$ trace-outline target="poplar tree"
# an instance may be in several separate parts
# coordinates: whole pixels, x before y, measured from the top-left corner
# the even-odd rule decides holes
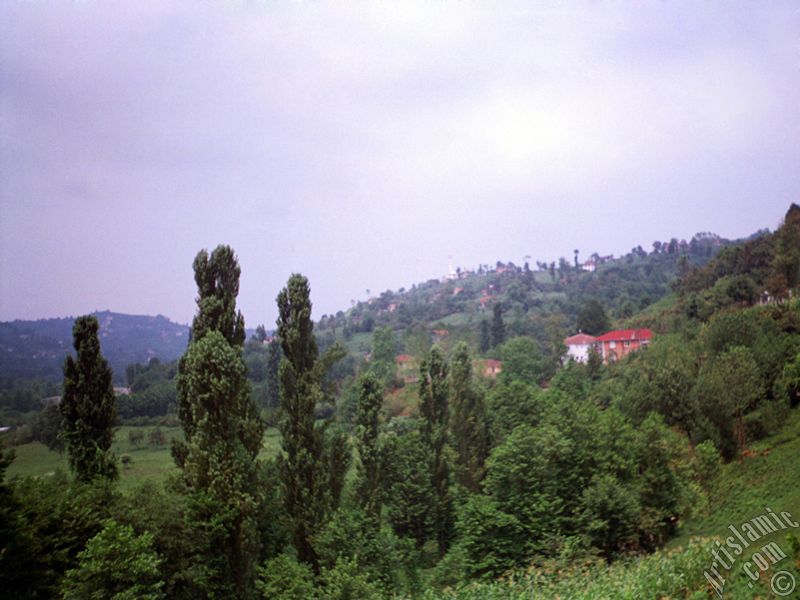
[[[505,325],[502,314],[502,306],[499,304],[495,304],[493,308],[493,318],[491,328],[491,343],[494,348],[504,342],[506,333],[505,329]]]
[[[383,390],[380,382],[374,374],[366,373],[358,379],[358,390],[359,394],[357,408],[356,446],[358,454],[356,495],[358,504],[377,524],[380,516],[381,502],[381,479],[380,458],[378,445],[379,425],[379,415],[383,401]]]
[[[427,358],[422,362],[420,370],[420,404],[419,409],[423,420],[421,430],[422,438],[428,452],[431,481],[436,499],[435,504],[432,508],[434,527],[440,555],[444,557],[451,539],[454,519],[452,500],[449,489],[451,476],[448,452],[448,385],[447,376],[448,368],[443,354],[439,346],[433,346]]]
[[[210,255],[203,249],[194,260],[195,281],[198,287],[198,311],[193,321],[189,348],[180,361],[177,381],[179,414],[186,440],[173,444],[173,456],[181,471],[184,492],[189,496],[192,516],[199,530],[209,536],[205,567],[213,573],[211,579],[216,588],[213,593],[248,598],[254,595],[255,568],[259,561],[260,543],[256,518],[260,498],[259,494],[256,457],[261,447],[264,426],[252,401],[243,358],[244,319],[236,309],[240,270],[235,254],[229,246],[218,246]]]
[[[466,344],[462,342],[456,346],[451,362],[450,377],[450,402],[452,407],[451,428],[458,470],[457,475],[460,483],[471,492],[477,492],[485,470],[484,465],[488,452],[488,437],[486,412],[484,398],[475,388],[472,382],[472,373],[471,358]]]
[[[63,391],[60,409],[63,419],[62,435],[67,448],[70,468],[79,481],[87,482],[97,478],[117,479],[118,473],[114,455],[110,452],[116,419],[116,402],[112,380],[112,372],[101,352],[98,336],[99,323],[93,315],[76,318],[73,328],[73,339],[77,357],[68,356],[65,361]]]
[[[279,367],[281,414],[279,426],[282,436],[283,455],[279,462],[286,509],[291,525],[293,543],[300,561],[309,564],[317,573],[319,569],[318,558],[311,540],[325,518],[327,501],[326,486],[328,479],[324,462],[324,431],[315,424],[314,408],[322,395],[317,367],[318,349],[313,333],[309,284],[306,278],[298,274],[293,274],[277,299],[279,313],[277,334],[284,354]]]

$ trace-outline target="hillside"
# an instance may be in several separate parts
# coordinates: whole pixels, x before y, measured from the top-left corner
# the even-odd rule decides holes
[[[156,357],[163,361],[174,360],[185,351],[188,341],[189,327],[177,324],[162,316],[129,315],[107,311],[93,313],[100,323],[100,340],[103,353],[114,372],[115,382],[122,384],[125,379],[125,368],[132,363],[145,363],[151,358]],[[0,322],[0,377],[9,379],[42,378],[60,382],[65,354],[72,352],[72,337],[73,317],[29,321]]]
[[[613,321],[618,322],[636,315],[671,294],[683,274],[705,265],[723,248],[739,244],[710,233],[698,233],[689,241],[675,239],[653,242],[649,253],[640,245],[621,256],[601,256],[595,252],[586,260],[560,258],[558,263],[537,261],[519,266],[511,262],[481,265],[474,269],[455,269],[448,276],[413,285],[410,289],[388,290],[364,302],[357,303],[349,310],[321,316],[315,330],[323,342],[341,341],[354,355],[369,353],[371,333],[376,327],[389,327],[398,334],[401,352],[418,355],[426,350],[433,341],[449,347],[462,340],[479,349],[482,323],[491,321],[494,307],[500,305],[509,337],[524,335],[535,339],[545,354],[558,354],[560,340],[575,331],[579,314],[588,300],[598,300]]]

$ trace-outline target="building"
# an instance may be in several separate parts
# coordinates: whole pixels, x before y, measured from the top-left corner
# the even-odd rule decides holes
[[[483,367],[483,372],[484,376],[488,378],[495,379],[499,374],[502,370],[502,362],[498,360],[492,359],[485,359]]]
[[[652,337],[652,331],[648,329],[630,329],[626,330],[621,330],[611,331],[596,338],[594,344],[597,350],[601,355],[604,363],[612,362],[621,358],[632,352],[645,347],[649,344]]]
[[[588,362],[589,352],[597,339],[593,336],[579,332],[579,333],[565,339],[564,342],[567,348],[567,360],[573,359],[579,362],[583,363]]]

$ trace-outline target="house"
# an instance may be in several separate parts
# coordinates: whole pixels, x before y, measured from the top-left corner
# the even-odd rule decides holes
[[[434,343],[438,343],[442,341],[446,337],[449,335],[449,331],[446,329],[436,329],[432,331],[433,335],[433,339]]]
[[[568,337],[563,341],[567,349],[567,360],[572,359],[578,362],[584,363],[588,361],[589,353],[590,349],[595,345],[596,337],[580,332],[578,334]]]
[[[497,360],[493,359],[485,359],[483,367],[483,375],[488,378],[495,379],[502,371],[502,361]]]
[[[611,331],[596,338],[594,344],[597,350],[601,355],[604,363],[612,362],[621,358],[632,352],[649,345],[653,332],[649,329],[629,329],[627,330],[621,330]]]

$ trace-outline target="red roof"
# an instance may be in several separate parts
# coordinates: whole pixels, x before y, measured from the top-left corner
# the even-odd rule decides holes
[[[599,342],[621,341],[644,340],[650,340],[652,337],[652,331],[648,329],[629,329],[627,330],[617,330],[608,332],[595,339]]]
[[[586,334],[580,333],[564,339],[564,345],[587,345],[593,343],[597,339],[593,336]]]
[[[405,354],[401,354],[396,357],[396,362],[401,363],[405,363],[409,362],[413,360],[413,357],[409,355]]]
[[[502,367],[502,362],[498,360],[492,359],[486,359],[485,361],[485,365],[490,368],[496,369]]]

